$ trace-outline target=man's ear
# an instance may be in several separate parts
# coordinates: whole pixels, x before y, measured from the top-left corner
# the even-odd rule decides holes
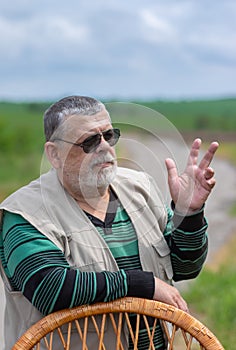
[[[53,168],[57,169],[61,167],[61,160],[59,150],[57,145],[53,142],[47,141],[49,142],[46,142],[44,147],[46,155],[49,161],[53,167]]]

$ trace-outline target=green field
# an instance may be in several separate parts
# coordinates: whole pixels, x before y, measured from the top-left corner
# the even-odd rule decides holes
[[[206,100],[169,102],[160,101],[144,102],[144,105],[160,112],[166,117],[181,131],[190,130],[199,130],[224,131],[236,131],[236,99],[224,99],[220,100]]]
[[[161,127],[162,120],[157,119],[154,112],[150,108],[157,111],[165,116],[164,124],[166,124],[165,120],[172,124],[184,135],[190,133],[191,137],[195,137],[204,132],[206,138],[214,132],[224,136],[224,143],[222,149],[224,157],[228,157],[234,160],[236,159],[236,149],[234,141],[234,137],[236,134],[236,99],[225,99],[223,100],[201,101],[152,101],[154,102],[137,101],[122,103],[122,113],[120,113],[120,104],[109,101],[104,101],[108,106],[112,105],[112,119],[119,122],[122,132],[126,132],[131,128],[137,131],[142,132],[146,129],[155,131]],[[0,200],[20,186],[28,182],[40,174],[40,165],[43,152],[44,135],[43,134],[43,122],[42,117],[45,110],[52,102],[36,103],[20,103],[0,102],[0,162],[1,166],[0,179]],[[141,125],[141,128],[135,128],[136,125]]]
[[[1,166],[0,179],[0,200],[20,186],[27,183],[39,174],[39,167],[43,150],[43,141],[44,143],[42,116],[42,106],[27,104],[0,103],[0,162]]]

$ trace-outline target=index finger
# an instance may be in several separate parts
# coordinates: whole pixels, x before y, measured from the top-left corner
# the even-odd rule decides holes
[[[217,142],[212,142],[209,147],[207,151],[203,157],[199,164],[199,168],[202,169],[203,169],[207,168],[210,164],[219,146],[219,143]]]

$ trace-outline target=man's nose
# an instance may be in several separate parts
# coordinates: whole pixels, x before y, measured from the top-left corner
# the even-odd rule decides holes
[[[103,135],[101,135],[101,140],[97,148],[96,147],[96,152],[97,152],[109,149],[111,147],[107,141],[105,139]]]

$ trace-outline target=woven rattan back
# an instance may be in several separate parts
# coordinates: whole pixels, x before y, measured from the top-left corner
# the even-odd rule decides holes
[[[110,349],[124,350],[128,349],[127,344],[127,333],[133,342],[133,349],[137,349],[139,328],[140,322],[144,322],[149,332],[149,345],[147,349],[154,350],[153,338],[154,330],[157,325],[161,325],[168,342],[168,350],[195,350],[199,349],[214,350],[223,350],[222,346],[214,334],[200,322],[190,315],[172,306],[156,301],[144,299],[127,297],[110,302],[78,307],[56,312],[45,317],[34,325],[17,341],[12,350],[28,350],[32,349],[39,350],[76,350],[74,349],[93,350],[97,349],[104,350],[112,350]],[[137,314],[136,323],[135,327],[131,328],[129,314]],[[148,319],[150,316],[155,318],[152,330],[149,331]],[[105,339],[108,332],[110,334],[109,339]],[[91,336],[94,339],[92,345],[90,341]],[[110,326],[110,332],[107,331]]]

